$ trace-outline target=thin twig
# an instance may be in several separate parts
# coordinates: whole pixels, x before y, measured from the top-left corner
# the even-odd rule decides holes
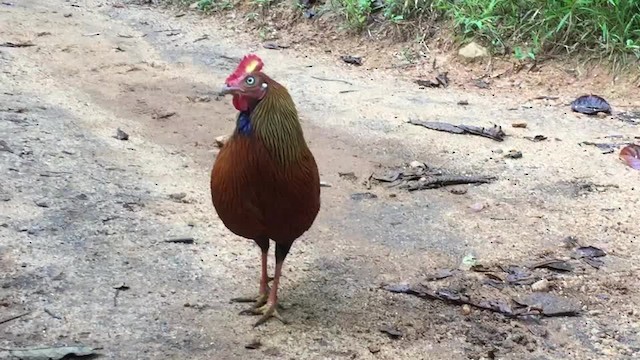
[[[52,317],[59,320],[62,320],[62,317],[59,316],[53,313],[53,312],[46,308],[44,308],[44,312],[46,313]]]
[[[18,42],[5,42],[0,44],[0,47],[4,47],[21,48],[34,46],[36,45],[30,42],[16,43]]]
[[[176,243],[193,244],[194,242],[194,238],[190,237],[186,237],[182,238],[178,238],[168,239],[163,242],[172,243]]]
[[[497,179],[495,177],[475,176],[443,176],[432,179],[428,179],[428,177],[426,181],[420,181],[413,185],[410,185],[408,189],[410,192],[418,190],[428,189],[432,189],[446,186],[468,184],[480,184],[489,183]]]
[[[0,324],[2,324],[18,319],[27,315],[31,313],[31,311],[18,315],[2,320],[0,320]]]
[[[344,83],[349,85],[353,85],[352,83],[344,80],[336,79],[320,78],[322,77],[311,76],[311,78],[322,81],[339,82]]]
[[[557,100],[560,98],[557,96],[553,96],[543,95],[541,96],[537,96],[529,100]]]

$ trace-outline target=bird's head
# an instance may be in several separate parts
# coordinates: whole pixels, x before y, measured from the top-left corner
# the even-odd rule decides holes
[[[222,95],[233,94],[233,104],[238,111],[247,111],[254,107],[265,96],[268,85],[264,76],[261,72],[263,65],[262,61],[256,54],[250,54],[245,56],[232,74],[227,78],[223,87],[220,93]]]

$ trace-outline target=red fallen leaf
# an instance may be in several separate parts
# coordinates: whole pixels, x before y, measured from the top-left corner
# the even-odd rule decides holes
[[[623,148],[620,152],[619,156],[621,160],[625,161],[627,165],[636,170],[640,170],[640,145],[630,144]]]

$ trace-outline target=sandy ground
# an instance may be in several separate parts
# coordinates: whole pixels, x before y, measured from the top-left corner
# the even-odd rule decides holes
[[[425,89],[383,71],[365,71],[293,49],[274,51],[238,39],[214,21],[131,4],[122,8],[106,2],[23,0],[0,4],[0,42],[32,41],[36,46],[18,48],[0,47],[0,291],[0,321],[28,312],[26,316],[0,323],[0,349],[83,344],[94,347],[107,359],[600,359],[630,359],[640,356],[639,263],[637,214],[639,173],[619,162],[617,155],[580,142],[624,144],[640,135],[637,126],[614,117],[589,117],[572,113],[565,104],[578,94],[563,94],[557,101],[530,100],[526,93],[501,97],[490,91],[463,91],[457,88]],[[265,72],[288,87],[299,108],[308,142],[318,161],[322,179],[333,186],[322,188],[322,210],[313,228],[296,242],[286,263],[280,292],[289,326],[273,321],[254,329],[255,317],[238,315],[244,305],[228,303],[232,297],[255,293],[258,285],[260,251],[250,242],[232,235],[217,218],[209,199],[208,175],[216,153],[214,137],[231,132],[235,113],[228,99],[216,99],[214,95],[242,55],[255,50],[265,60]],[[569,236],[607,251],[600,270],[574,259],[570,273],[540,270],[535,274],[549,279],[549,294],[569,299],[581,310],[578,316],[517,319],[482,310],[463,311],[461,306],[383,290],[385,284],[408,283],[450,289],[486,299],[531,293],[530,285],[490,287],[479,272],[428,282],[424,277],[440,268],[457,268],[469,253],[485,266],[529,265],[545,258],[569,259],[572,252],[562,244]],[[369,189],[362,183],[370,176],[415,160],[446,173],[496,176],[494,183],[409,192],[376,184]],[[409,118],[485,126],[500,125],[508,135],[503,143],[475,136],[448,134],[407,124]],[[195,244],[165,243],[165,239],[194,237]],[[131,135],[127,142],[114,138],[117,127]],[[395,339],[379,330],[387,326],[403,335]],[[510,149],[522,151],[522,159],[504,158]],[[546,135],[549,139],[535,143],[525,137]],[[512,128],[511,123],[525,121],[528,128]],[[262,345],[256,350],[244,346],[256,340]],[[0,350],[0,358],[12,358],[9,352]],[[369,191],[378,197],[352,195]],[[339,174],[352,171],[358,179]]]

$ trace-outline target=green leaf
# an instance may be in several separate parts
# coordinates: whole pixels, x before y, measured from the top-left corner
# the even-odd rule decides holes
[[[97,355],[93,348],[84,346],[77,347],[53,347],[41,348],[19,349],[12,349],[8,352],[15,357],[22,360],[59,360],[64,358],[67,359],[87,357],[93,355]]]
[[[460,266],[460,269],[464,270],[468,270],[472,267],[477,264],[477,259],[471,254],[468,255],[464,257]]]

